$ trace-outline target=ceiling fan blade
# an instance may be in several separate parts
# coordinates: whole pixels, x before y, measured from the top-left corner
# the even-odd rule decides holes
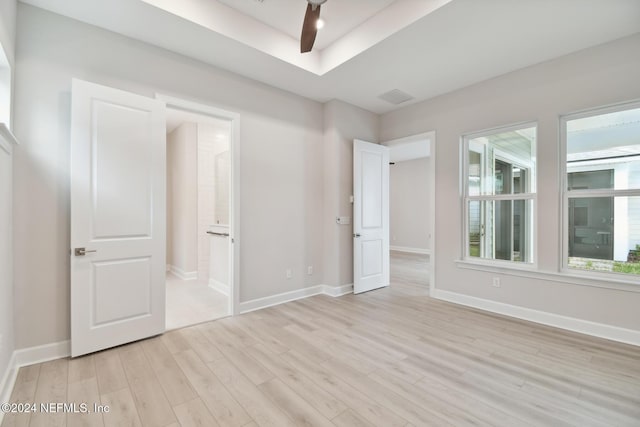
[[[313,6],[308,3],[302,29],[300,49],[302,54],[311,51],[315,41],[317,33],[317,24],[320,14],[321,5]]]

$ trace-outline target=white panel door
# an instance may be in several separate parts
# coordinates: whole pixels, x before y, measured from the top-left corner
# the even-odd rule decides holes
[[[164,102],[74,79],[72,87],[71,174],[71,352],[74,357],[159,334],[165,330],[165,284],[166,146],[165,106]]]
[[[353,236],[354,246],[354,293],[360,293],[386,286],[390,284],[389,261],[389,151],[387,147],[362,141],[354,140],[354,232]]]

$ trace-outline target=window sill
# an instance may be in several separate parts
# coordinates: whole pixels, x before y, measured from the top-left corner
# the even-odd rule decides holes
[[[455,262],[458,268],[488,272],[520,277],[558,282],[584,286],[589,286],[631,292],[640,292],[640,280],[622,280],[617,277],[612,278],[607,275],[595,273],[580,274],[579,272],[554,272],[538,270],[535,265],[531,264],[517,265],[509,265],[505,263],[486,262],[471,260],[456,260]]]

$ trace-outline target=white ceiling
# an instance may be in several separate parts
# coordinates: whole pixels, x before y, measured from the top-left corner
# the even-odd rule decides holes
[[[279,13],[294,13],[288,9],[305,0],[265,0],[259,6],[269,10],[257,11],[258,5],[240,4],[257,1],[249,0],[21,0],[27,3],[192,57],[218,67],[321,102],[339,99],[377,113],[382,113],[467,86],[505,73],[573,52],[640,32],[640,0],[399,0],[393,1],[355,0],[328,0],[322,8],[328,26],[353,27],[341,36],[336,29],[333,42],[328,37],[323,48],[303,55],[299,53],[299,40],[290,34],[299,23],[280,23]],[[399,89],[413,96],[414,100],[396,106],[380,100],[378,96],[392,89]],[[353,3],[369,3],[358,19],[350,8]],[[219,1],[236,5],[230,8]]]
[[[330,0],[321,7],[321,17],[327,25],[318,33],[314,47],[317,50],[322,50],[353,29],[397,0]],[[252,17],[284,33],[295,39],[299,40],[307,4],[306,0],[217,0],[220,2],[244,14]]]

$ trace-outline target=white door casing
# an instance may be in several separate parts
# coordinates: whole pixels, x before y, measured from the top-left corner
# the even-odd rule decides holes
[[[165,107],[161,101],[74,79],[72,87],[71,169],[71,353],[74,357],[159,334],[165,330],[166,160]],[[76,248],[86,248],[86,255],[76,255]]]
[[[354,232],[353,240],[354,244],[354,293],[356,294],[390,285],[389,256],[389,148],[384,146],[363,141],[354,140],[354,220],[353,224]]]

